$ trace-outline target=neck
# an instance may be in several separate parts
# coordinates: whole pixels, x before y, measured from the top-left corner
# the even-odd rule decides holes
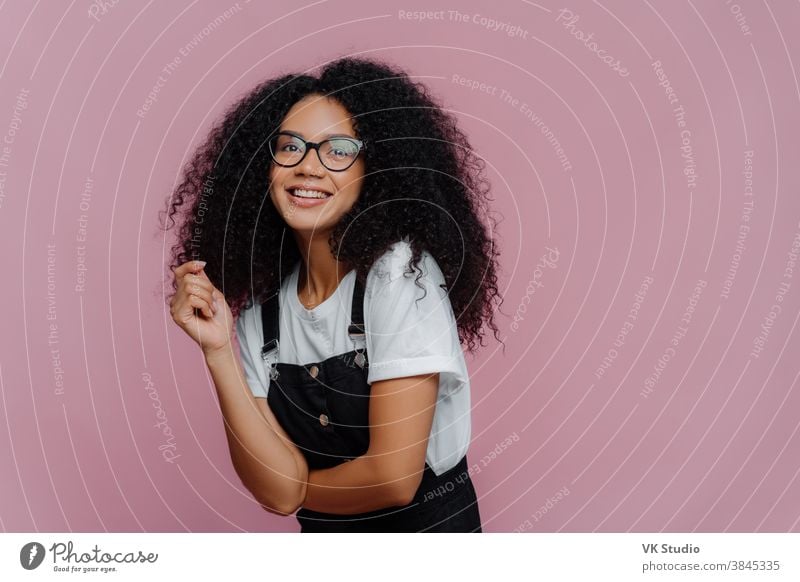
[[[309,237],[303,233],[294,233],[302,259],[300,267],[297,293],[301,302],[308,306],[316,306],[324,301],[333,294],[341,281],[351,269],[345,262],[337,260],[331,252],[328,240],[328,233],[316,232]]]

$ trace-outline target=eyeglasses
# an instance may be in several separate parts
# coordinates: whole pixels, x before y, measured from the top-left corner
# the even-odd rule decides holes
[[[360,151],[365,148],[364,142],[355,138],[343,137],[334,137],[318,143],[307,141],[290,132],[278,132],[269,141],[269,147],[272,158],[275,163],[283,167],[294,167],[301,163],[310,149],[315,149],[320,161],[328,170],[338,172],[347,170],[354,164]]]

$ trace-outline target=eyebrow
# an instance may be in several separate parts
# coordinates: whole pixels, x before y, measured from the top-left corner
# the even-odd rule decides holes
[[[344,137],[352,139],[357,139],[356,137],[348,134],[340,133],[331,133],[323,135],[323,140],[329,139],[335,137]],[[279,130],[284,132],[289,133],[298,137],[305,139],[302,133],[296,131],[284,129],[285,130]]]

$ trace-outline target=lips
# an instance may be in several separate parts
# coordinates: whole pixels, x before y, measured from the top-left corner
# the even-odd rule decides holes
[[[293,187],[288,187],[286,190],[293,196],[300,198],[310,199],[314,199],[321,194],[325,195],[325,198],[329,197],[333,194],[324,190],[317,188],[301,186],[295,186]],[[302,191],[305,196],[296,195],[296,191]]]
[[[308,192],[321,193],[321,197],[312,196],[308,197],[298,196],[294,194],[294,190],[302,190],[299,188],[294,188],[290,190],[286,189],[288,201],[291,207],[296,208],[302,208],[306,209],[324,205],[334,196],[321,190],[314,189],[308,190]]]

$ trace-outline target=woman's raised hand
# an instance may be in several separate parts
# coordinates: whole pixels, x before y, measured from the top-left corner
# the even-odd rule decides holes
[[[171,301],[170,310],[174,321],[194,340],[200,345],[206,355],[228,349],[233,329],[233,320],[231,311],[223,295],[212,283],[202,268],[207,264],[202,261],[188,261],[173,270],[177,283],[177,291]]]

